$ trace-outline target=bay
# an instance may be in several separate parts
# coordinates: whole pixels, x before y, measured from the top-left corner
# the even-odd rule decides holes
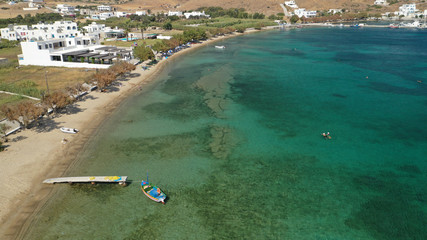
[[[426,30],[388,29],[311,28],[264,32],[233,38],[221,43],[226,49],[216,49],[212,44],[186,55],[168,66],[154,84],[124,102],[120,107],[99,129],[78,158],[69,175],[127,175],[133,182],[126,187],[111,185],[58,185],[54,194],[38,214],[25,235],[26,239],[330,239],[427,239],[427,209],[427,128],[427,37]],[[147,171],[151,182],[162,188],[169,197],[166,205],[156,204],[144,196],[140,189],[140,180],[146,178]],[[332,139],[325,139],[320,135],[329,131]]]

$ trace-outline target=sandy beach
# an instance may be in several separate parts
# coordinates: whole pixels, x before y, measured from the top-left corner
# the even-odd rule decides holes
[[[163,60],[144,72],[139,65],[116,91],[104,93],[97,91],[92,92],[79,101],[70,106],[69,111],[51,119],[45,118],[40,126],[11,135],[5,151],[0,153],[0,223],[0,239],[11,239],[20,238],[20,234],[31,224],[29,220],[46,201],[53,189],[51,185],[45,185],[41,183],[45,178],[60,177],[64,175],[86,143],[96,131],[98,127],[103,121],[123,100],[148,83],[153,81],[167,64],[176,60],[178,56],[203,46],[242,34],[235,34],[216,38],[192,46],[192,47],[176,53],[167,60]],[[67,127],[76,128],[81,131],[77,134],[70,134],[62,133],[58,128]],[[63,143],[62,138],[66,138],[67,142]]]

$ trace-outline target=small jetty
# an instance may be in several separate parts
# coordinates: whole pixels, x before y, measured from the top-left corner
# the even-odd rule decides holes
[[[64,183],[71,183],[69,184],[78,183],[89,183],[93,184],[100,183],[117,183],[120,185],[126,185],[127,177],[128,176],[84,176],[80,177],[71,177],[53,178],[47,179],[42,182],[47,184]]]

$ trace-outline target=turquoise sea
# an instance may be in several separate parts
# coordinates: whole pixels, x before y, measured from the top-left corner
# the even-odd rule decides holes
[[[427,31],[402,29],[313,28],[264,32],[232,38],[220,43],[226,49],[217,49],[210,45],[190,53],[169,64],[157,81],[128,99],[119,108],[99,129],[80,155],[68,176],[113,175],[126,175],[134,182],[125,188],[115,185],[54,185],[55,193],[42,209],[25,235],[25,239],[337,239],[427,239]],[[162,188],[169,198],[166,205],[158,204],[145,197],[138,182],[146,178],[147,171],[151,182]],[[328,141],[320,135],[329,131],[332,138]]]

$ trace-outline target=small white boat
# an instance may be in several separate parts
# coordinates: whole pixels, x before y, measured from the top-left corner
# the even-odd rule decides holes
[[[72,128],[61,127],[60,130],[65,133],[69,133],[74,134],[79,132],[78,129]]]
[[[225,47],[225,46],[220,45],[222,46],[216,45],[215,48],[222,49],[226,48]]]

